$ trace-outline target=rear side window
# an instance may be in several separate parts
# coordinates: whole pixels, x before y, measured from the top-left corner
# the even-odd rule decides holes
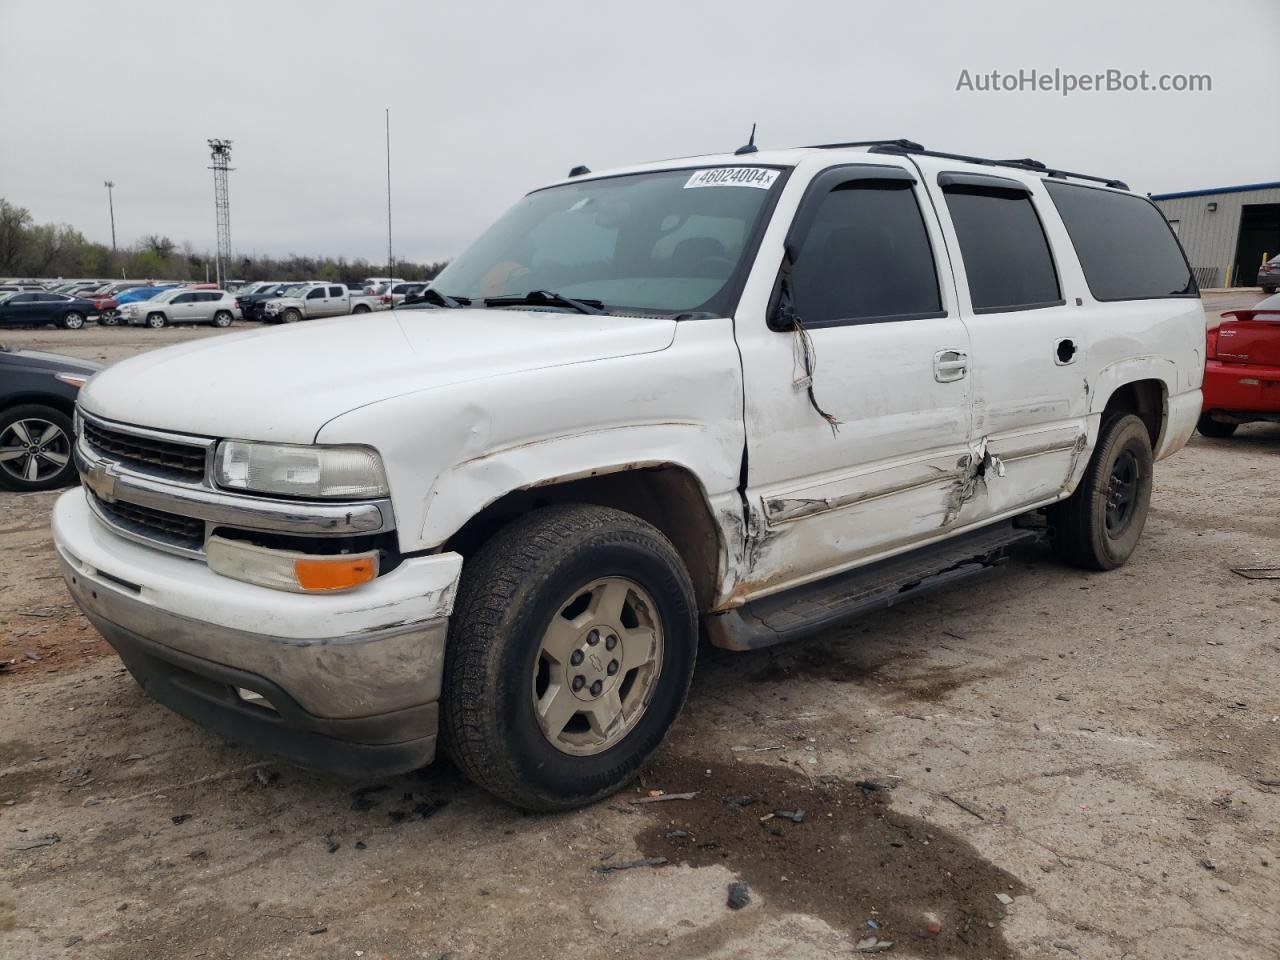
[[[1073,184],[1045,181],[1045,186],[1059,213],[1075,248],[1091,293],[1099,301],[1146,299],[1198,295],[1198,291],[1183,251],[1167,221],[1152,203],[1142,197]]]
[[[342,287],[329,287],[329,293],[330,297],[341,297],[345,295],[347,291]]]
[[[925,225],[909,181],[864,179],[851,181],[833,189],[823,200],[799,248],[791,276],[790,288],[796,311],[806,326],[840,323],[903,320],[943,315],[934,261]]]
[[[1021,189],[963,185],[943,186],[947,205],[959,241],[974,313],[986,313],[1060,305],[1062,301],[1056,269],[1041,223],[1028,193]]]

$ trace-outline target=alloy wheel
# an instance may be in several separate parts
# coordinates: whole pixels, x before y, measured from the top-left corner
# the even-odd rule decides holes
[[[15,479],[29,483],[47,480],[65,468],[71,456],[71,443],[66,433],[56,424],[36,418],[27,418],[10,423],[0,435],[0,469]]]

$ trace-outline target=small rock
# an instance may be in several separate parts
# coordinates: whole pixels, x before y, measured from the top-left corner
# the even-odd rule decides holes
[[[927,924],[927,932],[932,936],[938,936],[941,932],[941,924],[935,921]]]
[[[363,850],[367,849],[367,844],[363,841],[355,841],[354,848],[358,850]]]
[[[171,817],[171,822],[175,825],[179,825],[191,819],[192,815],[190,814],[179,814]]]
[[[131,762],[139,760],[145,759],[145,755],[141,754],[133,753],[125,756],[122,762]]]
[[[52,845],[60,841],[60,835],[53,833],[49,834],[19,838],[8,845],[10,850],[24,851]]]
[[[774,815],[779,818],[790,820],[796,823],[803,823],[806,818],[806,811],[802,809],[794,810],[778,810],[774,811]]]
[[[74,935],[67,937],[64,941],[64,947],[69,948],[74,946],[83,941],[83,937],[79,935]]]
[[[740,910],[750,903],[749,887],[746,881],[736,881],[728,884],[728,891],[727,904],[730,909],[735,910]]]
[[[1014,899],[1008,895],[1002,892],[999,892],[995,894],[997,900],[1002,904],[1007,906],[1013,904]]]
[[[1202,867],[1207,870],[1212,871],[1216,871],[1216,862],[1210,858],[1202,858],[1198,861]]]

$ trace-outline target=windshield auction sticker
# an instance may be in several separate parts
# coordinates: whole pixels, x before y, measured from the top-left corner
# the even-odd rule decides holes
[[[720,167],[701,170],[694,173],[684,186],[685,189],[702,187],[751,187],[763,189],[769,189],[777,178],[779,171],[773,169],[745,167]]]

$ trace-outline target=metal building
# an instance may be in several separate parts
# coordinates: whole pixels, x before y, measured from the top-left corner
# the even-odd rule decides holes
[[[1280,254],[1280,181],[1154,195],[1150,197],[1163,212],[1178,235],[1190,261],[1198,283],[1203,288],[1255,285],[1258,268],[1265,260]]]

